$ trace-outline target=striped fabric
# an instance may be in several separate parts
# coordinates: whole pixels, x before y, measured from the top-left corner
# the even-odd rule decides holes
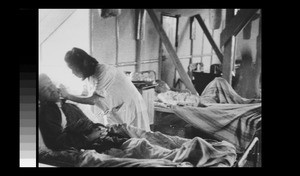
[[[176,115],[192,125],[196,128],[206,132],[220,140],[225,140],[233,144],[236,148],[238,153],[242,153],[250,143],[254,136],[256,131],[260,129],[261,125],[261,103],[255,104],[217,104],[209,106],[205,108],[199,107],[186,107],[172,106],[171,108]]]
[[[242,153],[252,140],[257,130],[261,128],[261,99],[247,99],[238,95],[225,79],[218,77],[207,85],[200,97],[201,103],[206,105],[208,107],[174,106],[169,106],[168,110],[175,113],[179,117],[192,125],[196,128],[208,133],[209,134],[220,140],[225,140],[231,143],[236,147],[238,152]]]

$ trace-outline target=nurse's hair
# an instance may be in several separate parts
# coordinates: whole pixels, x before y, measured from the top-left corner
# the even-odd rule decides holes
[[[64,59],[66,63],[67,63],[70,68],[70,66],[74,67],[80,71],[83,75],[83,80],[87,78],[88,77],[92,76],[95,72],[96,67],[98,63],[98,61],[83,50],[79,48],[73,47],[72,50],[68,51],[66,54]]]

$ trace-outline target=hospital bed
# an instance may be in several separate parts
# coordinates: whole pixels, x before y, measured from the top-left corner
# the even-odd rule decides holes
[[[226,135],[221,135],[217,133],[212,133],[204,127],[205,128],[199,128],[199,118],[188,117],[189,112],[212,112],[225,110],[229,115],[233,105],[237,107],[236,111],[240,109],[240,115],[246,114],[246,116],[256,114],[255,121],[255,127],[259,132],[250,135],[247,139],[247,146],[240,148],[235,142],[231,143],[237,148],[237,156],[234,161],[234,164],[229,165],[232,167],[245,167],[247,160],[252,160],[255,166],[259,157],[260,152],[260,105],[255,103],[250,105],[247,103],[240,105],[212,104],[208,107],[182,107],[178,106],[168,107],[155,107],[155,112],[168,113],[176,116],[187,124],[191,128],[199,130],[202,134],[207,133],[208,137],[202,139],[232,142],[232,139],[227,139]],[[85,151],[72,150],[58,151],[53,151],[44,146],[40,134],[39,138],[41,142],[39,149],[39,156],[38,160],[42,168],[44,163],[46,166],[65,167],[71,167],[78,166],[78,157],[83,161],[79,166],[86,167],[102,167],[117,166],[124,167],[144,167],[153,166],[164,167],[175,166],[174,163],[169,163],[165,161],[159,160],[128,159],[108,159],[99,154],[89,150]],[[155,143],[165,143],[166,138],[172,142],[167,142],[167,145],[174,145],[178,139],[183,140],[189,140],[183,135],[172,135],[164,134],[154,130],[154,132],[147,136],[145,132],[141,131],[139,133],[129,132],[133,134],[131,137],[137,137],[141,138],[145,137],[149,139],[155,139]],[[203,120],[204,124],[211,121],[208,120]],[[193,121],[198,118],[198,121]],[[176,144],[178,148],[180,145]],[[250,112],[254,109],[253,113]],[[206,108],[209,110],[204,110]]]
[[[217,140],[206,140],[199,138],[189,139],[168,135],[158,132],[149,132],[126,125],[122,125],[122,127],[132,138],[143,138],[148,140],[151,144],[155,144],[166,148],[179,150],[181,155],[176,154],[176,156],[190,156],[190,157],[179,160],[174,159],[173,161],[162,159],[146,159],[120,158],[106,154],[100,154],[92,150],[79,150],[71,149],[58,151],[54,151],[46,147],[40,134],[39,135],[39,148],[38,157],[39,167],[187,167],[205,167],[208,165],[201,165],[204,163],[215,161],[213,164],[208,166],[217,167],[220,165],[220,167],[228,166],[233,167],[243,167],[248,159],[251,157],[252,153],[258,149],[258,145],[259,139],[255,137],[242,155],[237,155],[234,147],[230,143],[222,141],[221,144],[217,142],[216,148],[223,148],[221,151],[226,158],[221,159],[215,159],[216,156],[220,155],[220,149],[217,155],[214,151],[208,150],[207,149],[212,147],[204,143],[213,143]],[[129,153],[135,153],[137,148],[139,151],[140,149],[148,155],[151,150],[144,142],[137,146],[135,142],[132,146],[132,150],[129,150]],[[193,163],[195,165],[184,165],[185,161],[199,161],[198,165]],[[199,150],[194,152],[190,149],[196,147]],[[203,156],[205,158],[203,162],[201,161]],[[123,152],[127,154],[128,150]]]
[[[171,136],[158,132],[147,132],[141,129],[124,124],[118,127],[118,132],[128,134],[131,138],[131,142],[126,142],[122,145],[126,147],[120,152],[112,149],[103,153],[98,153],[94,150],[78,150],[72,149],[57,151],[53,151],[42,145],[39,146],[39,166],[72,167],[229,167],[234,166],[237,156],[233,145],[225,141],[220,142],[212,140],[208,141],[198,137],[193,139],[188,139],[175,136]]]
[[[196,136],[208,139],[225,140],[233,144],[237,149],[241,161],[237,162],[237,166],[242,166],[245,160],[249,155],[256,164],[260,154],[261,115],[261,101],[258,99],[246,99],[239,96],[223,78],[215,78],[215,80],[210,83],[199,97],[205,106],[198,107],[192,106],[183,106],[165,103],[159,102],[154,102],[155,108],[154,130],[164,130],[165,134],[176,135],[181,135],[184,137],[190,138]],[[173,129],[167,130],[168,126]],[[191,136],[192,133],[195,136]]]
[[[221,123],[216,126],[210,124],[211,120],[206,117],[206,118],[198,116],[198,121],[194,121],[188,118],[188,113],[185,113],[189,110],[184,111],[179,115],[176,114],[175,110],[171,108],[155,107],[154,131],[160,131],[166,134],[170,135],[174,135],[188,138],[192,138],[198,136],[204,139],[225,140],[233,144],[237,148],[237,152],[238,156],[234,167],[242,167],[246,164],[247,165],[251,164],[254,168],[261,165],[261,150],[260,152],[261,144],[261,119],[257,115],[256,117],[252,116],[244,120],[251,124],[256,124],[248,138],[240,139],[243,134],[238,135],[239,128],[242,129],[242,127],[236,128],[235,127],[236,131],[231,130],[227,129],[225,124],[224,127],[218,125],[222,125]],[[238,123],[234,124],[238,126]],[[246,135],[244,133],[244,138]]]

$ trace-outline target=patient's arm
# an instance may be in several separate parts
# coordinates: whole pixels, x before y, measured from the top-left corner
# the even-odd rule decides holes
[[[91,96],[90,97],[82,96],[68,94],[65,96],[63,96],[63,98],[79,103],[86,104],[95,105],[95,103],[100,96],[95,94],[94,94]]]
[[[64,133],[64,132],[60,134],[59,134],[56,139],[56,143],[59,144],[61,144],[59,145],[63,148],[68,148],[72,147],[70,144],[70,137],[66,134],[68,133]]]
[[[60,114],[54,109],[50,107],[49,109],[47,108],[45,112],[41,116],[39,121],[40,129],[42,133],[44,140],[44,141],[47,146],[47,147],[55,149],[68,148],[68,136],[63,131],[63,129],[60,123]]]

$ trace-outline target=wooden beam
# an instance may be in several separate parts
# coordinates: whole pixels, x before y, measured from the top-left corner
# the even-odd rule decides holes
[[[136,72],[140,72],[141,70],[141,55],[142,51],[143,41],[139,39],[137,39],[136,42],[136,63],[137,63],[135,68]]]
[[[196,37],[195,28],[194,17],[190,17],[190,38],[191,42],[190,53],[191,57],[189,63],[190,64],[194,63],[193,62],[194,46],[194,41]]]
[[[136,28],[137,26],[136,31],[136,39],[138,39],[143,40],[145,31],[145,21],[146,13],[145,9],[136,9]]]
[[[261,70],[261,58],[262,60],[261,55],[261,18],[259,18],[259,28],[258,33],[259,33],[256,40],[256,60],[255,67],[256,71],[255,73],[257,74],[255,74],[256,96],[255,98],[261,98],[261,93],[259,89],[260,84]]]
[[[197,15],[195,15],[195,17],[200,25],[203,31],[211,45],[215,52],[221,63],[223,62],[223,55],[220,50],[216,43],[215,43],[213,38],[210,33],[203,20],[199,14]]]
[[[159,38],[159,50],[158,65],[158,79],[160,80],[162,79],[162,75],[163,61],[163,46],[161,38]],[[163,21],[163,16],[161,15],[160,21]]]
[[[119,56],[119,23],[118,16],[116,16],[115,19],[115,28],[116,42],[116,53],[115,64],[118,65],[119,60],[118,62]]]
[[[175,38],[175,42],[176,52],[178,48],[178,42],[179,38],[178,40],[179,32],[179,23],[180,15],[177,15],[175,16],[176,20],[176,31]]]
[[[139,72],[141,71],[141,60],[143,45],[144,32],[145,24],[145,9],[136,9],[136,43],[136,63],[137,61],[136,67],[136,71]]]
[[[190,90],[192,94],[198,94],[188,75],[184,69],[170,41],[160,23],[156,15],[152,9],[146,9],[151,19],[154,24],[154,26],[158,33],[164,45],[170,56],[172,61],[176,68],[183,82],[187,88],[188,89]]]
[[[190,54],[191,56],[189,60],[189,66],[187,67],[190,67],[190,66],[193,62],[194,46],[195,32],[195,28],[194,30],[195,26],[194,17],[190,17],[190,42],[191,40]],[[193,79],[193,77],[192,70],[191,70],[188,68],[188,74],[191,80]]]
[[[260,74],[261,68],[261,19],[259,19],[259,29],[258,31],[259,33],[257,37],[257,45],[256,43],[257,47],[256,45],[257,49],[256,47],[257,51],[257,57],[256,55],[257,59],[257,63],[259,66],[258,70],[259,69],[258,73],[259,72]]]
[[[245,26],[248,22],[252,20],[256,15],[256,12],[260,9],[243,9],[239,10],[235,17],[230,20],[230,22],[221,33],[220,46],[221,48],[232,36],[236,36]]]
[[[222,64],[222,76],[231,86],[232,78],[233,61],[232,56],[232,35],[229,39],[228,43],[227,41],[224,47],[224,60]],[[228,9],[227,8],[226,13],[225,27],[227,27],[227,26],[234,17],[234,9]]]

